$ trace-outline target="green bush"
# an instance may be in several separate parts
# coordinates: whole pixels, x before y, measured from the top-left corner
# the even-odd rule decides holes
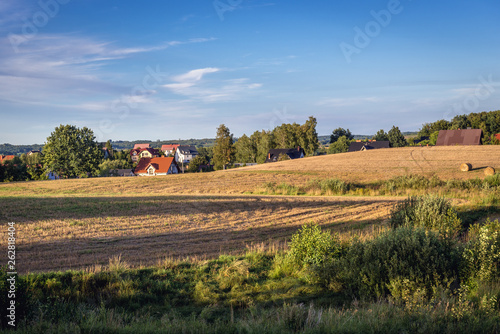
[[[464,279],[472,280],[477,279],[483,281],[494,281],[500,279],[500,222],[496,220],[492,222],[488,219],[484,225],[477,224],[472,226],[469,231],[469,241],[466,246],[463,255],[466,262],[465,265]]]
[[[406,226],[391,230],[368,242],[357,241],[352,243],[345,256],[326,270],[331,275],[329,284],[335,283],[339,284],[350,293],[361,298],[378,298],[388,295],[399,297],[416,293],[423,294],[427,298],[431,297],[435,289],[440,286],[447,287],[454,282],[458,282],[458,266],[461,254],[455,249],[453,241],[441,238],[437,233],[420,228]]]
[[[424,189],[428,188],[432,186],[436,186],[441,184],[440,180],[436,178],[429,180],[423,176],[417,175],[405,175],[401,176],[398,176],[394,178],[388,180],[384,182],[383,187],[387,192],[391,192],[396,190],[415,189]]]
[[[286,275],[299,276],[306,270],[307,271],[312,268],[320,268],[324,263],[340,256],[343,248],[339,240],[337,235],[332,236],[330,232],[322,232],[319,226],[311,223],[302,226],[302,228],[293,235],[289,246],[289,250],[283,255],[278,253],[275,257],[272,268],[269,274],[270,278],[279,278]],[[310,278],[307,274],[304,278]]]
[[[329,257],[336,257],[341,251],[341,246],[337,235],[332,236],[330,232],[322,232],[320,227],[315,224],[308,224],[303,226],[298,232],[293,235],[286,257],[286,261],[296,266],[300,269],[306,267],[314,265],[319,266]]]
[[[349,184],[339,179],[325,179],[323,180],[313,180],[312,183],[315,181],[316,185],[321,191],[322,194],[336,194],[341,195],[346,193],[349,189]]]
[[[395,206],[391,213],[390,224],[393,229],[402,226],[408,226],[423,227],[430,230],[438,231],[447,236],[452,236],[457,234],[461,230],[462,226],[461,221],[447,199],[434,196],[424,196],[420,197],[410,197]]]
[[[489,176],[488,176],[484,179],[484,183],[488,184],[491,187],[499,187],[500,185],[500,173],[497,173],[497,174]]]

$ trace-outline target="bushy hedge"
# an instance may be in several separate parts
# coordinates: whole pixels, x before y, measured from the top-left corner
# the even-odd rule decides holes
[[[435,289],[441,286],[447,287],[456,282],[458,283],[460,254],[454,247],[454,242],[440,237],[437,233],[420,228],[404,226],[389,231],[368,242],[357,241],[351,244],[344,258],[334,264],[324,272],[333,273],[332,278],[351,294],[363,298],[375,298],[391,295],[395,297],[405,293],[400,289],[405,289],[412,293],[419,291],[423,292],[426,297],[431,297]]]
[[[462,223],[457,214],[447,199],[434,196],[424,196],[420,197],[410,197],[395,206],[392,211],[390,221],[391,228],[396,228],[402,226],[408,226],[423,227],[427,229],[437,231],[448,236],[456,235],[462,229]]]
[[[470,280],[490,281],[500,280],[500,222],[497,220],[492,222],[488,219],[484,225],[478,224],[472,226],[469,231],[469,239],[464,251],[464,267],[466,271],[463,276]]]

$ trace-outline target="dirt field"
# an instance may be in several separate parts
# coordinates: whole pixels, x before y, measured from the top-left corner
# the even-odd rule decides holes
[[[3,227],[11,220],[17,225],[17,260],[19,272],[76,269],[107,263],[109,258],[122,254],[122,259],[133,265],[152,265],[167,257],[213,257],[223,253],[241,252],[248,246],[260,244],[283,244],[303,223],[314,222],[341,233],[369,233],[387,218],[396,198],[376,197],[296,197],[244,195],[256,191],[266,182],[285,182],[295,185],[301,185],[314,178],[337,177],[347,181],[368,183],[407,174],[435,175],[442,179],[484,177],[482,167],[491,166],[500,169],[500,146],[481,146],[477,147],[435,147],[388,149],[314,157],[217,172],[153,177],[103,178],[0,184],[0,220]],[[474,171],[466,173],[458,171],[462,162],[471,162]],[[2,248],[6,245],[7,238],[3,237],[0,241]]]
[[[11,199],[2,200],[0,208],[17,227],[17,259],[19,272],[73,269],[89,267],[95,264],[107,264],[111,257],[121,255],[123,260],[135,266],[156,264],[167,257],[185,257],[212,258],[221,254],[240,253],[253,245],[282,245],[304,223],[315,222],[330,230],[343,233],[345,235],[371,233],[388,215],[395,199],[379,198],[351,198],[252,196],[172,196],[142,197],[86,197]],[[30,210],[26,210],[25,205],[29,205]]]

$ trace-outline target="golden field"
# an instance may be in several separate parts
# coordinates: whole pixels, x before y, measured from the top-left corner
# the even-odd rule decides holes
[[[19,272],[77,269],[106,264],[110,258],[121,254],[122,260],[134,266],[155,264],[167,258],[189,257],[210,258],[223,254],[243,252],[247,247],[281,247],[303,223],[314,222],[330,230],[347,235],[370,233],[383,227],[393,205],[400,198],[392,197],[332,196],[271,196],[259,195],[265,183],[285,183],[298,186],[306,184],[310,179],[339,178],[346,181],[368,184],[400,175],[416,174],[428,177],[436,176],[443,180],[483,177],[483,167],[490,166],[500,169],[500,146],[478,146],[474,147],[415,147],[378,150],[314,157],[210,173],[185,174],[156,177],[102,178],[0,184],[0,217],[5,233],[1,241],[2,246],[7,245],[6,222],[16,222],[17,234],[17,265]],[[467,173],[459,172],[459,165],[465,162],[472,163],[473,170]]]

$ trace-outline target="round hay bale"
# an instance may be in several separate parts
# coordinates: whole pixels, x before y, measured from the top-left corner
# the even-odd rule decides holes
[[[492,167],[486,167],[484,171],[484,174],[488,176],[494,175],[495,173],[495,169]]]
[[[463,163],[462,165],[461,163],[460,170],[463,172],[467,172],[471,170],[472,169],[472,165],[469,163]]]

